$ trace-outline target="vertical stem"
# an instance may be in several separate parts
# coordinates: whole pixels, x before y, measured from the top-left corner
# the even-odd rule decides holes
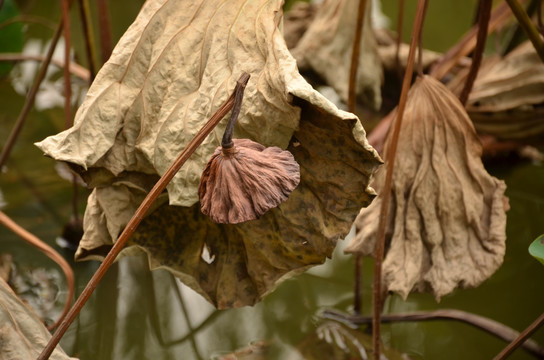
[[[542,15],[542,0],[537,0],[537,22],[539,29],[540,33],[544,36],[544,27]]]
[[[348,111],[354,113],[356,107],[357,73],[359,60],[360,50],[360,46],[362,35],[364,21],[366,9],[367,0],[359,0],[359,4],[358,8],[356,25],[355,30],[352,52],[350,68],[348,88]]]
[[[354,301],[353,310],[356,315],[361,314],[362,310],[362,270],[363,256],[357,253],[354,257]]]
[[[422,30],[419,34],[418,41],[418,58],[417,71],[419,76],[423,76],[423,54],[422,35]],[[428,2],[426,2],[423,11],[423,19],[425,19],[427,11],[428,6]]]
[[[65,259],[50,246],[20,226],[4,213],[0,210],[0,223],[9,229],[29,244],[37,248],[57,264],[61,268],[65,275],[68,289],[67,294],[66,302],[59,318],[55,323],[48,327],[49,330],[53,329],[57,326],[59,322],[63,320],[69,310],[74,293],[75,284],[74,275],[72,269]]]
[[[99,29],[100,34],[101,46],[102,63],[106,63],[110,56],[112,51],[112,43],[111,24],[110,20],[108,7],[107,0],[97,0],[98,9]]]
[[[543,313],[513,341],[498,354],[493,360],[503,360],[507,358],[512,352],[520,346],[537,330],[544,324],[544,313]]]
[[[477,76],[482,60],[486,41],[489,22],[491,14],[492,0],[480,0],[479,4],[480,4],[478,11],[478,24],[477,41],[473,55],[470,69],[463,89],[460,96],[460,102],[465,106]]]
[[[45,58],[42,64],[38,74],[26,99],[22,109],[8,138],[0,156],[0,171],[9,157],[12,149],[24,124],[27,116],[34,103],[38,91],[41,84],[44,79],[55,49],[62,32],[63,26],[63,21],[61,20],[58,25]]]
[[[517,0],[506,0],[511,9],[513,13],[517,19],[520,25],[527,35],[529,39],[532,43],[534,47],[542,62],[544,62],[544,42],[541,37],[540,34],[533,24],[527,13]]]
[[[68,0],[61,0],[62,6],[62,15],[64,26],[64,33],[63,33],[65,42],[64,53],[63,79],[64,81],[64,96],[65,128],[67,129],[72,126],[71,106],[71,94],[72,90],[71,85],[71,80],[69,68],[70,62],[71,39],[70,32],[70,20],[69,16],[70,6]]]
[[[232,109],[234,102],[234,95],[241,86],[245,86],[249,79],[249,75],[244,73],[238,81],[235,91],[200,130],[168,169],[161,177],[142,202],[111,249],[100,266],[87,285],[40,355],[37,360],[44,360],[48,359],[66,331],[87,301],[95,289],[106,272],[112,264],[130,237],[134,232],[153,203],[156,199],[163,191],[178,171],[226,114]]]
[[[77,176],[76,174],[72,174],[72,185],[73,189],[72,202],[72,206],[73,218],[76,222],[76,224],[79,220],[78,205],[78,190]]]
[[[458,62],[462,57],[466,56],[473,51],[476,41],[477,27],[473,26],[456,45],[449,49],[438,62],[434,64],[430,71],[430,75],[439,80],[443,78]],[[490,23],[488,31],[491,32],[503,25],[509,20],[512,14],[506,3],[500,3],[492,12]],[[524,2],[527,0],[522,0],[520,1]]]
[[[404,76],[402,89],[397,112],[397,116],[393,130],[389,149],[386,159],[387,164],[386,171],[386,175],[380,212],[375,252],[374,274],[373,285],[373,319],[372,317],[374,360],[380,360],[381,346],[381,320],[382,302],[381,295],[382,265],[385,248],[385,237],[393,171],[394,167],[399,136],[403,117],[414,68],[415,52],[417,47],[417,43],[423,26],[425,9],[427,5],[427,0],[418,0],[417,11],[413,27],[409,53],[407,61],[406,71]]]
[[[90,82],[91,84],[95,77],[96,73],[96,68],[94,52],[95,51],[94,44],[94,39],[91,25],[90,16],[90,12],[88,0],[79,0],[79,6],[81,23],[83,31],[85,43],[85,47],[90,76],[89,84]]]
[[[402,42],[403,30],[404,7],[404,0],[399,0],[397,23],[397,33],[396,46],[395,61],[396,67],[398,74],[399,79],[401,78],[402,70],[401,72],[400,57],[400,46]]]
[[[245,88],[246,84],[242,84],[236,88],[234,95],[235,96],[234,103],[232,110],[231,115],[225,129],[223,137],[221,143],[221,147],[226,149],[232,147],[233,145],[232,139],[234,128],[240,112]]]

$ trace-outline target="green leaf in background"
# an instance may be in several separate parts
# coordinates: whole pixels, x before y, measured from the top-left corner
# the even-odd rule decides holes
[[[24,39],[23,34],[23,24],[20,22],[16,22],[3,26],[3,23],[19,15],[19,11],[13,0],[6,0],[0,10],[0,53],[7,53],[20,52],[23,48]],[[11,71],[13,64],[5,62],[0,62],[0,76],[4,76]]]
[[[529,253],[543,264],[544,264],[544,234],[543,234],[533,241],[529,247]]]

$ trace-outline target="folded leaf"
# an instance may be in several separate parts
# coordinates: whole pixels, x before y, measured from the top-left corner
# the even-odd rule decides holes
[[[409,93],[397,151],[392,183],[389,216],[386,231],[386,254],[383,265],[383,281],[388,290],[398,292],[405,298],[412,291],[432,291],[438,299],[458,287],[475,287],[491,276],[502,263],[505,250],[505,233],[507,200],[504,196],[505,184],[487,173],[480,159],[482,149],[471,122],[459,101],[446,87],[433,78],[426,76],[417,80]],[[379,195],[368,208],[362,209],[356,220],[356,235],[345,251],[370,255],[374,252],[379,213],[383,198]],[[373,184],[380,194],[386,173],[379,171]],[[384,153],[390,152],[390,141],[388,137]]]
[[[354,31],[356,24],[358,0],[327,0],[321,5],[309,27],[293,50],[294,55],[301,69],[310,68],[320,75],[327,83],[334,88],[344,102],[347,102],[352,49],[354,40]],[[377,46],[371,23],[370,15],[371,1],[367,1],[366,15],[363,24],[363,31],[361,39],[361,47],[356,82],[357,86],[356,91],[361,100],[371,108],[379,109],[381,104],[382,67],[377,52]]]
[[[51,336],[49,332],[34,313],[16,296],[3,279],[0,279],[0,351],[1,359],[33,360],[37,358],[49,340]],[[75,359],[68,356],[58,346],[53,352],[50,358],[52,360],[64,360]]]
[[[78,259],[101,258],[111,246],[157,178],[162,174],[210,116],[229,97],[242,71],[251,74],[234,136],[248,138],[267,146],[287,147],[301,167],[301,183],[286,202],[257,220],[237,225],[216,225],[198,210],[198,184],[207,161],[220,143],[226,120],[206,139],[168,186],[168,194],[156,203],[156,209],[143,222],[130,243],[148,252],[152,267],[166,267],[219,308],[253,304],[273,288],[277,281],[321,262],[331,254],[337,240],[346,234],[359,208],[368,204],[375,193],[367,185],[381,159],[367,142],[363,127],[354,115],[339,110],[311,87],[301,76],[278,28],[282,14],[282,0],[229,1],[149,0],[116,47],[111,58],[99,73],[77,115],[72,129],[46,139],[37,145],[53,158],[71,163],[94,189],[89,199],[84,221],[85,232],[76,255]]]

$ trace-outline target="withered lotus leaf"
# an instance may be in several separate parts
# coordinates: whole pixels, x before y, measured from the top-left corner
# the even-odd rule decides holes
[[[77,259],[101,259],[115,241],[146,194],[203,125],[232,92],[241,73],[251,74],[233,137],[247,138],[269,147],[287,148],[300,166],[300,183],[285,202],[255,220],[234,225],[214,223],[199,210],[198,185],[207,161],[219,145],[226,123],[222,121],[177,174],[138,228],[122,254],[144,250],[152,268],[166,268],[216,306],[222,308],[254,304],[274,288],[279,281],[322,262],[331,255],[337,240],[346,235],[359,209],[370,202],[375,193],[367,184],[380,163],[379,156],[366,140],[364,129],[355,115],[340,111],[307,83],[301,76],[278,27],[282,14],[282,0],[236,0],[227,2],[182,0],[147,0],[135,21],[120,40],[111,57],[98,74],[77,114],[72,128],[37,144],[47,155],[78,167],[92,190],[84,217],[84,234],[76,255]]]
[[[490,134],[502,139],[517,139],[538,136],[544,134],[544,64],[536,52],[530,41],[526,41],[500,60],[484,63],[488,68],[483,70],[476,80],[467,104],[467,110],[478,131]]]
[[[460,102],[446,87],[433,78],[426,76],[417,80],[410,91],[399,140],[393,176],[389,209],[389,218],[386,229],[386,253],[383,265],[383,280],[387,290],[397,292],[405,298],[411,291],[432,291],[437,299],[449,293],[457,287],[475,287],[491,276],[502,263],[505,250],[506,200],[504,196],[505,184],[487,173],[480,159],[482,149],[472,124]],[[384,172],[379,171],[373,183],[379,194],[373,203],[366,209],[362,209],[355,222],[356,236],[346,249],[347,252],[371,255],[374,251],[379,214],[382,203],[381,191],[385,176]],[[390,138],[385,143],[385,154],[390,150]]]
[[[300,182],[300,175],[299,166],[294,159],[291,153],[276,147],[267,148],[249,139],[233,139],[234,146],[228,149],[218,147],[207,164],[204,170],[199,188],[199,194],[202,212],[210,217],[215,223],[228,223],[233,224],[256,219],[272,208],[277,206],[287,199],[289,195]]]
[[[301,70],[311,69],[321,76],[327,83],[334,88],[344,102],[347,102],[350,66],[354,35],[357,18],[358,0],[326,0],[320,6],[313,20],[292,52]],[[370,9],[372,1],[367,1],[366,15],[363,24],[363,29],[356,84],[358,97],[367,105],[376,109],[380,109],[381,99],[381,84],[383,79],[382,68],[377,51],[377,45],[371,25]]]
[[[33,360],[39,355],[51,337],[51,335],[36,314],[13,291],[4,279],[0,278],[0,321],[0,352],[2,359]],[[51,360],[78,360],[75,358],[67,356],[60,347],[56,347],[50,357]]]

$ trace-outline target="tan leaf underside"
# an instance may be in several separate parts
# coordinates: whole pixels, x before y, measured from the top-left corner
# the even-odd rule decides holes
[[[505,250],[505,231],[506,221],[504,192],[506,187],[504,183],[488,174],[480,159],[482,149],[471,122],[457,98],[439,82],[426,76],[417,81],[410,91],[399,140],[393,177],[389,221],[386,232],[387,253],[383,265],[384,282],[388,290],[398,292],[405,298],[411,291],[432,291],[438,299],[459,287],[475,287],[492,275],[502,263]],[[378,196],[368,208],[362,209],[355,223],[357,235],[345,251],[373,255],[382,197]],[[383,171],[379,171],[373,184],[379,193],[383,185],[385,175]],[[385,153],[389,151],[389,138],[385,146]]]

